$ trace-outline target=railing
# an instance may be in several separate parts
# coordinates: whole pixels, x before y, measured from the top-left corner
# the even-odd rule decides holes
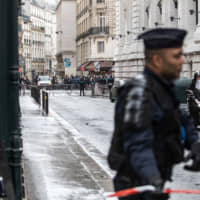
[[[97,96],[109,97],[109,89],[107,84],[102,84],[96,83],[95,86],[95,93],[94,91],[96,97]]]
[[[41,63],[45,62],[45,59],[43,58],[33,58],[32,61],[35,62],[41,62]]]
[[[31,95],[40,106],[42,102],[42,110],[43,114],[44,114],[48,115],[49,111],[49,95],[47,91],[42,89],[42,91],[41,93],[41,89],[40,87],[31,85],[30,87],[31,89]],[[41,94],[42,94],[42,98],[41,99]]]
[[[91,85],[86,83],[84,88],[87,92],[87,90],[91,91],[91,96],[98,96],[109,97],[110,92],[109,91],[108,85],[106,84],[102,84],[96,83],[95,85]],[[55,84],[50,86],[49,85],[47,89],[49,89],[51,94],[51,89],[52,91],[55,90],[63,90],[69,95],[73,94],[73,91],[79,90],[80,88],[80,84],[78,83],[74,83],[70,84]]]
[[[97,3],[105,3],[105,0],[97,0]]]
[[[36,40],[34,40],[33,39],[32,44],[42,45],[46,44],[44,42]]]
[[[109,34],[109,27],[107,26],[104,26],[100,27],[92,27],[90,31],[91,31],[91,34]]]
[[[77,41],[82,38],[84,38],[90,35],[101,34],[109,34],[109,26],[104,26],[102,27],[93,27],[91,28],[87,31],[77,36],[76,41]]]
[[[44,32],[45,31],[45,27],[41,26],[43,27],[32,25],[32,29],[38,30]]]
[[[31,95],[39,105],[42,105],[42,110],[47,116],[49,112],[49,94],[54,94],[54,90],[64,90],[66,94],[71,95],[73,91],[76,91],[80,89],[80,85],[77,81],[77,83],[65,84],[54,84],[49,86],[43,87],[33,86],[33,85],[28,87],[31,88]],[[91,91],[91,96],[98,96],[109,97],[109,89],[107,84],[102,84],[96,83],[95,85],[91,85],[87,83],[86,82],[84,89],[87,91]],[[42,89],[42,93],[41,91]]]
[[[88,6],[86,7],[77,15],[77,19],[78,19],[86,13],[89,7]]]
[[[36,86],[31,86],[31,95],[39,105],[41,104],[40,99],[40,88],[39,88]]]

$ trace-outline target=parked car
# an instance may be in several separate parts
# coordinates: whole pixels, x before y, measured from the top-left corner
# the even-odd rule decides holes
[[[189,78],[183,77],[175,81],[175,91],[176,97],[180,102],[182,104],[186,104],[187,102],[187,95],[186,90],[188,90],[192,82],[192,78]]]
[[[175,91],[176,91],[175,93],[178,100],[180,101],[181,105],[181,106],[185,107],[186,105],[187,100],[186,100],[187,98],[186,91],[189,87],[192,81],[192,79],[190,78],[181,78],[175,81]],[[119,81],[115,81],[111,89],[110,96],[110,100],[111,102],[115,102],[118,96],[118,88],[124,84],[125,82],[125,80],[117,80]]]
[[[110,92],[110,96],[108,97],[110,97],[110,101],[113,102],[115,102],[117,100],[118,94],[118,88],[122,86],[125,82],[125,80],[119,80],[115,81],[112,87]]]
[[[49,88],[51,85],[51,78],[48,76],[40,76],[38,77],[37,86],[41,88],[45,88],[49,89]]]

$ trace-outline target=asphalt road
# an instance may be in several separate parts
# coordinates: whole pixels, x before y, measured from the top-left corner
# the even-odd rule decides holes
[[[53,94],[55,95],[51,97],[50,104],[52,109],[60,116],[65,120],[72,124],[86,140],[106,155],[108,149],[113,128],[113,124],[114,104],[110,103],[108,99],[101,98],[81,97],[75,93],[70,96],[66,95]],[[167,183],[166,186],[172,189],[200,189],[200,173],[186,172],[188,171],[183,170],[183,165],[186,163],[181,163],[174,168],[173,182]],[[187,199],[200,200],[200,195],[186,194],[175,194],[171,196],[170,200],[189,200]]]
[[[24,147],[23,153],[25,181],[27,196],[27,200],[97,200],[95,199],[104,200],[104,192],[112,192],[112,182],[110,174],[105,170],[103,166],[105,162],[105,156],[86,140],[80,136],[78,132],[75,132],[73,126],[66,126],[67,122],[61,119],[57,114],[52,111],[48,117],[42,115],[37,104],[28,96],[24,96],[20,98],[22,110],[22,134]]]

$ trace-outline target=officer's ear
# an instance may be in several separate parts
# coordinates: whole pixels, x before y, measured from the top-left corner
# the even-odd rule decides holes
[[[157,68],[155,69],[159,71],[162,70],[163,62],[163,61],[162,57],[159,53],[155,53],[152,57],[152,61],[153,61],[154,68]]]

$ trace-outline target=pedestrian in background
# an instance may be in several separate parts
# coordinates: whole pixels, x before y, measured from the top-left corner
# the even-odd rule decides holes
[[[143,39],[145,48],[145,65],[143,74],[128,81],[119,91],[119,97],[116,105],[115,114],[115,125],[114,132],[108,157],[108,161],[111,168],[117,171],[114,181],[114,187],[116,191],[143,185],[153,185],[157,191],[119,198],[125,200],[165,200],[169,198],[168,194],[163,193],[163,188],[166,181],[172,181],[172,170],[174,165],[184,160],[184,148],[190,149],[193,161],[191,166],[185,166],[185,169],[193,171],[200,171],[200,144],[198,141],[198,133],[190,116],[179,108],[179,103],[175,96],[173,81],[179,77],[185,59],[182,48],[184,38],[186,34],[186,30],[160,28],[151,30],[139,35],[138,39]]]
[[[95,94],[95,81],[93,77],[91,77],[90,80],[91,91],[91,95],[94,96]]]
[[[199,100],[200,100],[200,73],[198,72],[197,71],[194,75],[194,77],[191,84],[190,88],[194,93],[195,97]]]
[[[22,87],[24,92],[23,92],[25,95],[25,89],[30,89],[31,82],[27,76],[25,75],[22,79],[21,81],[23,86],[24,87]]]
[[[195,126],[197,127],[199,125],[200,119],[199,120],[200,116],[199,114],[200,112],[200,105],[199,107],[200,101],[200,75],[197,71],[194,75],[194,77],[191,84],[190,89],[191,91],[192,89],[192,93],[191,95],[193,96],[189,97],[188,98],[188,105],[189,103],[188,107],[191,115],[194,121]]]
[[[85,81],[83,76],[81,76],[79,80],[80,88],[80,96],[83,96],[81,95],[85,96],[84,91],[85,85]]]
[[[111,74],[107,80],[107,83],[109,91],[109,97],[111,97],[111,89],[113,85],[114,81],[113,77],[112,76]]]
[[[25,79],[22,77],[20,77],[19,82],[19,94],[21,97],[22,93],[24,97],[25,93]]]

